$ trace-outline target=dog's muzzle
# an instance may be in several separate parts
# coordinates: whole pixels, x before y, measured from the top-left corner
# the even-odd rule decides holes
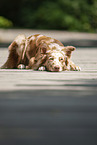
[[[60,66],[54,66],[54,70],[55,72],[59,72],[60,70]]]

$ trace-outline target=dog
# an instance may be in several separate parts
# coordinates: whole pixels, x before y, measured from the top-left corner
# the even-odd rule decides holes
[[[75,65],[71,60],[71,54],[75,49],[75,47],[71,46],[66,46],[66,47],[59,41],[50,37],[45,36],[40,34],[33,35],[29,37],[24,36],[26,35],[20,34],[22,35],[18,35],[8,48],[9,50],[9,55],[7,60],[3,66],[1,66],[1,69],[17,69],[15,68],[22,69],[26,69],[41,70],[45,70],[53,72],[59,72],[67,70],[78,71],[80,71],[80,67]]]

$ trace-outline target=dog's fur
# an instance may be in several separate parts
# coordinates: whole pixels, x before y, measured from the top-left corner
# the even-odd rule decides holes
[[[9,55],[6,63],[0,68],[5,69],[22,68],[38,70],[44,70],[58,72],[68,70],[80,70],[80,68],[73,63],[70,58],[71,58],[71,52],[75,50],[75,47],[71,46],[66,46],[66,47],[59,41],[55,39],[38,34],[37,34],[26,38],[25,35],[18,35],[15,39],[11,44],[8,49],[9,49]]]

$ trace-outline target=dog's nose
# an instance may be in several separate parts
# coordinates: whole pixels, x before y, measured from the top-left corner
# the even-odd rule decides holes
[[[59,71],[60,67],[58,66],[56,66],[54,67],[55,71]]]

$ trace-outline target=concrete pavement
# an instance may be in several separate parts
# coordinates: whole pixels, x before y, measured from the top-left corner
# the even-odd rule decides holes
[[[24,35],[28,36],[36,34],[40,34],[48,36],[59,40],[63,42],[66,40],[84,40],[82,39],[87,40],[97,40],[97,35],[96,33],[92,33],[78,32],[70,32],[66,31],[54,30],[41,30],[25,29],[0,29],[0,42],[4,42],[4,43],[8,42],[12,42],[15,37],[20,34],[26,34]]]
[[[97,47],[97,35],[96,33],[92,33],[76,32],[69,32],[65,31],[53,30],[41,30],[25,29],[0,29],[0,46],[5,46],[5,43],[8,44],[12,42],[15,38],[17,35],[22,34],[26,34],[24,35],[28,36],[36,34],[40,34],[44,35],[57,39],[63,43],[65,44],[63,45],[73,45],[79,47]]]
[[[92,86],[90,87],[87,86],[88,85],[87,82],[92,80],[92,81],[94,80],[96,84],[97,74],[97,50],[96,48],[86,49],[80,49],[80,48],[73,52],[72,59],[75,63],[75,64],[80,66],[82,70],[78,72],[72,71],[59,72],[59,73],[52,72],[48,72],[44,71],[44,72],[39,71],[27,70],[5,70],[1,69],[0,72],[0,89],[1,91],[18,90],[23,90],[23,89],[27,90],[31,89],[32,90],[43,89],[41,90],[48,89],[52,89],[57,90],[55,89],[62,90],[75,90],[90,89],[95,89],[95,87],[93,88]],[[7,59],[8,53],[7,49],[0,49],[0,65],[2,65],[5,61]],[[74,84],[74,88],[73,86],[73,84],[72,83],[76,84],[76,88]],[[81,83],[81,86],[79,86],[79,83]],[[87,80],[86,82],[83,80]],[[84,82],[83,84],[82,86],[82,82]],[[85,83],[86,85],[85,87],[84,85]],[[72,85],[70,85],[71,83]],[[78,83],[78,87],[77,85]]]

